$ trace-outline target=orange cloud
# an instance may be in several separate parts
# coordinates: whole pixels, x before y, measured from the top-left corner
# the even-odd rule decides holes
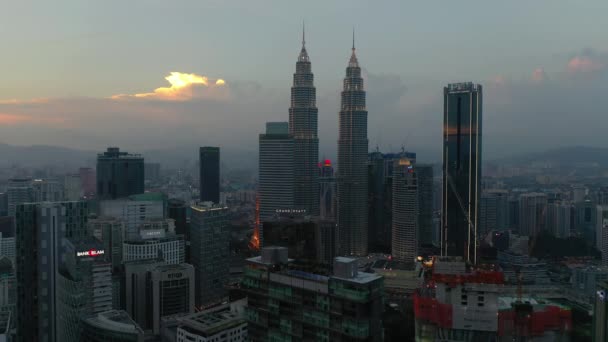
[[[37,117],[31,115],[23,114],[18,114],[0,113],[0,125],[14,125],[26,123],[30,124],[34,123],[49,124],[57,124],[61,125],[66,122],[65,118],[59,117],[47,117],[43,118]]]
[[[182,101],[192,99],[194,96],[193,88],[196,86],[201,86],[207,88],[223,87],[226,83],[223,79],[217,79],[214,81],[210,81],[209,77],[192,74],[177,72],[171,72],[165,79],[170,83],[171,87],[160,87],[149,93],[125,94],[112,95],[110,99],[140,98],[168,100]]]
[[[581,72],[592,72],[597,71],[604,68],[604,64],[598,61],[593,60],[590,56],[576,56],[569,61],[567,65],[567,70],[572,73]]]

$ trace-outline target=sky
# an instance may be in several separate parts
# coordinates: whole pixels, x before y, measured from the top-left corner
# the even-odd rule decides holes
[[[288,121],[289,91],[301,42],[302,21],[306,22],[306,45],[315,75],[319,112],[320,156],[335,157],[339,95],[350,52],[352,29],[356,32],[357,55],[364,71],[368,99],[370,148],[384,151],[413,150],[424,160],[438,160],[441,149],[443,87],[450,82],[472,81],[484,85],[484,158],[488,160],[507,155],[573,145],[608,147],[606,132],[608,125],[608,22],[608,0],[565,1],[545,0],[483,1],[301,1],[261,0],[253,1],[195,0],[191,1],[115,0],[95,1],[68,0],[62,1],[4,1],[0,15],[2,78],[0,82],[0,143],[19,145],[50,145],[99,150],[114,144],[131,151],[215,144],[228,150],[256,154],[258,137],[267,121]]]

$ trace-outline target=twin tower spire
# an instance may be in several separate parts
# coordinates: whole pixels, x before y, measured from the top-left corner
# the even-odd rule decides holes
[[[305,46],[306,41],[305,40],[305,24],[303,21],[302,28],[302,48],[299,56],[298,61],[304,61],[308,62],[309,61],[309,57]],[[355,31],[353,27],[352,38],[352,53],[349,62],[349,67],[358,67],[358,62],[355,51]]]

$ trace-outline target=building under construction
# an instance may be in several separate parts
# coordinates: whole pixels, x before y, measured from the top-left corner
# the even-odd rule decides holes
[[[524,297],[520,288],[516,297],[505,295],[504,277],[501,271],[468,268],[461,258],[445,257],[435,257],[426,272],[424,285],[413,295],[416,324],[416,341],[498,341],[570,341],[570,332],[572,328],[572,321],[570,309],[546,300]]]

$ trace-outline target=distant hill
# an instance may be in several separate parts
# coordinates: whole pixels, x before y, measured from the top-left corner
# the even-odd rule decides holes
[[[588,163],[598,163],[599,166],[604,167],[608,167],[608,148],[577,146],[572,147],[565,147],[557,148],[545,151],[518,155],[498,161],[507,162],[521,162],[525,163],[536,162],[549,162],[555,165],[568,165]]]

